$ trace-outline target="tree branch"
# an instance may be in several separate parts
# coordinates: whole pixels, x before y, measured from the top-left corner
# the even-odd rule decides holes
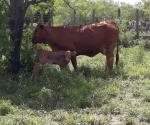
[[[87,9],[82,9],[82,8],[78,6],[74,6],[74,7],[70,4],[68,0],[63,0],[66,5],[70,8],[75,11],[78,9],[82,10],[83,11]]]
[[[3,1],[9,9],[11,8],[9,3],[8,0],[3,0]]]
[[[25,0],[25,9],[26,9],[31,5],[36,5],[42,2],[47,2],[49,0],[37,0],[39,1],[35,0]]]
[[[74,10],[76,10],[67,0],[63,0],[66,5],[70,7],[68,8],[70,8]]]

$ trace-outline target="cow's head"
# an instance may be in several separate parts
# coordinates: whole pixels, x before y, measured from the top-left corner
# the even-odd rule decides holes
[[[43,24],[39,23],[41,24],[38,24],[33,33],[32,42],[32,44],[42,43],[46,44],[48,40],[47,41],[48,37],[48,33],[47,26]]]

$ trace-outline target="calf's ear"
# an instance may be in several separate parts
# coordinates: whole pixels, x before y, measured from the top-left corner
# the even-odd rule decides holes
[[[71,52],[70,51],[66,51],[65,53],[65,57],[66,61],[68,61],[69,62],[71,58]]]

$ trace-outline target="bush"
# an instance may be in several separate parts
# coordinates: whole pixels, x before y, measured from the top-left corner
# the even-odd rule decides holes
[[[134,45],[135,44],[133,39],[134,37],[133,33],[130,31],[126,32],[121,32],[120,39],[121,43],[120,44],[124,47],[130,47]]]
[[[150,42],[146,40],[145,42],[144,40],[144,49],[150,51]]]
[[[142,44],[141,43],[138,47],[138,48],[135,54],[135,62],[140,64],[144,63],[144,55],[145,57],[144,45]]]
[[[142,122],[145,122],[150,123],[150,112],[149,107],[148,107],[144,109],[143,108],[142,113],[140,117],[140,121]]]
[[[34,27],[30,27],[24,31],[23,36],[21,48],[21,60],[22,68],[26,69],[26,71],[31,71],[34,64],[35,50],[32,45],[32,34]]]
[[[150,102],[150,91],[145,91],[143,95],[144,99],[145,100],[143,101]]]
[[[86,107],[91,105],[91,102],[89,102],[88,97],[91,94],[92,90],[92,86],[85,78],[81,73],[77,72],[62,71],[57,70],[53,67],[52,69],[52,66],[50,70],[48,67],[45,71],[44,69],[42,76],[41,75],[38,79],[39,82],[40,80],[40,85],[42,88],[39,90],[34,94],[33,94],[37,101],[38,101],[42,104],[41,105],[45,106],[45,108],[49,108],[62,107],[62,108],[69,107]],[[39,83],[33,83],[37,85],[39,84]],[[28,88],[27,90],[29,91],[30,89]],[[42,82],[41,80],[42,78]]]
[[[125,125],[135,125],[135,119],[131,117],[127,117],[125,123]]]
[[[43,87],[40,91],[36,93],[36,95],[38,103],[42,104],[42,107],[45,107],[46,109],[54,107],[54,98],[53,91],[50,89]]]
[[[10,101],[2,100],[0,100],[0,117],[2,115],[6,115],[10,113],[13,113],[13,109],[11,105]]]
[[[15,81],[14,81],[12,77],[10,76],[12,75],[7,75],[10,77],[6,79],[6,81],[2,79],[4,78],[5,80],[6,76],[3,76],[1,80],[0,78],[0,91],[3,91],[9,93],[7,94],[11,94],[17,91],[18,87],[17,89],[18,83]]]
[[[30,114],[31,112],[28,112],[29,114],[24,114],[26,113],[21,112],[21,114],[9,115],[9,117],[0,118],[0,125],[44,125],[44,122],[42,118],[36,115],[34,115]]]

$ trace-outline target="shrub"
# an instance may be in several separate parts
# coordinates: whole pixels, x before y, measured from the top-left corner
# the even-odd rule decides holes
[[[40,91],[36,93],[36,96],[38,103],[42,104],[42,106],[46,108],[46,109],[54,107],[54,96],[52,90],[47,88],[43,87]]]
[[[72,73],[68,71],[61,71],[61,72],[57,70],[52,68],[53,69],[48,69],[44,71],[40,79],[43,79],[42,83],[46,86],[43,89],[37,93],[38,97],[37,96],[38,100],[40,97],[41,102],[46,102],[46,98],[50,98],[48,100],[54,99],[53,100],[55,107],[76,107],[85,107],[91,104],[87,101],[88,97],[92,90],[92,86],[85,78],[81,73],[77,72],[72,72]]]
[[[134,120],[135,119],[131,117],[127,117],[125,123],[125,125],[136,125]]]
[[[150,49],[150,42],[147,40],[145,40],[144,43],[144,49],[149,51]]]
[[[35,93],[41,90],[41,87],[39,85],[35,84],[33,85],[28,85],[24,87],[23,92],[24,96],[27,97],[33,97]]]
[[[134,37],[133,33],[130,31],[126,32],[121,32],[120,38],[121,42],[120,44],[124,47],[130,47],[134,45],[133,37]]]
[[[32,41],[31,43],[32,37],[33,27],[29,27],[28,30],[27,28],[23,34],[23,38],[21,48],[21,60],[22,68],[26,69],[26,71],[31,71],[34,63],[35,51],[33,50],[35,50],[32,46]]]
[[[36,115],[31,115],[29,111],[28,113],[30,114],[24,114],[24,113],[12,115],[9,115],[9,117],[4,117],[2,120],[0,117],[0,125],[44,125],[44,122],[41,117],[40,117]]]
[[[145,51],[144,50],[144,45],[142,44],[141,43],[138,47],[137,52],[135,54],[135,62],[140,64],[144,62]]]
[[[3,91],[8,93],[11,94],[17,91],[17,89],[18,83],[14,80],[13,79],[10,74],[9,76],[8,74],[9,79],[8,77],[6,80],[3,80],[7,77],[3,76],[1,80],[0,78],[0,91]]]
[[[150,123],[150,111],[148,106],[147,108],[143,109],[143,110],[140,117],[140,121],[142,122],[146,122]]]
[[[144,99],[145,100],[143,101],[150,102],[150,91],[145,91],[143,95]]]
[[[13,109],[11,105],[10,101],[2,100],[0,100],[0,117],[2,115],[6,115],[10,113],[13,113]]]

